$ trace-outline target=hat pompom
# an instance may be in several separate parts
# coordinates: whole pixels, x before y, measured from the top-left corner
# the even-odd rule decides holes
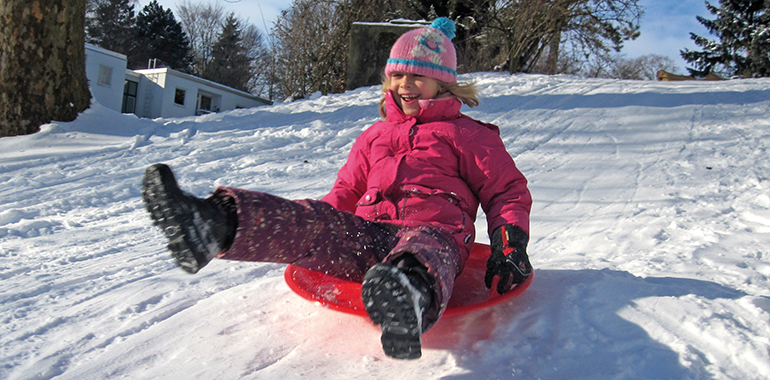
[[[438,29],[444,33],[450,40],[455,37],[455,33],[456,29],[454,22],[448,18],[444,17],[439,17],[432,22],[430,26],[432,28]]]

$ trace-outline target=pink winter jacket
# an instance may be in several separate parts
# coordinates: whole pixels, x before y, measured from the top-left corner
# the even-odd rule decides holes
[[[511,223],[529,232],[529,214],[532,203],[526,180],[505,148],[496,126],[479,122],[460,113],[461,102],[453,97],[421,101],[422,111],[415,117],[405,115],[389,92],[385,95],[387,120],[376,122],[358,137],[330,193],[322,199],[338,209],[348,211],[367,219],[402,224],[428,223],[440,226],[451,233],[466,257],[475,239],[474,223],[479,203],[487,216],[489,234],[501,225]]]

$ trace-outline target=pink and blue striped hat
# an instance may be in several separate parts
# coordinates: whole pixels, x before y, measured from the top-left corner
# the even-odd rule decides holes
[[[457,81],[456,61],[456,51],[451,41],[455,34],[455,25],[451,20],[445,17],[439,17],[428,27],[414,29],[404,34],[396,41],[391,50],[389,58],[385,67],[385,76],[390,77],[392,72],[396,71],[412,73],[427,76],[448,83],[453,83]]]

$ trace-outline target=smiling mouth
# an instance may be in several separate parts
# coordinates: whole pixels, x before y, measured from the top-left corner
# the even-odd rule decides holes
[[[418,94],[402,94],[399,96],[403,99],[402,100],[408,103],[416,100],[421,96]]]

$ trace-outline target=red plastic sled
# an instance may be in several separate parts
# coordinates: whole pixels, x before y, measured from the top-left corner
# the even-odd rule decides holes
[[[491,253],[489,245],[476,243],[473,247],[462,274],[457,278],[453,292],[443,317],[448,317],[466,313],[498,304],[516,297],[529,287],[534,277],[534,273],[523,283],[516,286],[501,296],[494,290],[497,284],[493,284],[491,291],[484,285],[484,277],[486,270],[486,262]],[[330,276],[323,273],[290,265],[285,270],[284,277],[289,287],[297,294],[305,299],[319,303],[331,309],[355,315],[368,317],[361,299],[361,284]]]

